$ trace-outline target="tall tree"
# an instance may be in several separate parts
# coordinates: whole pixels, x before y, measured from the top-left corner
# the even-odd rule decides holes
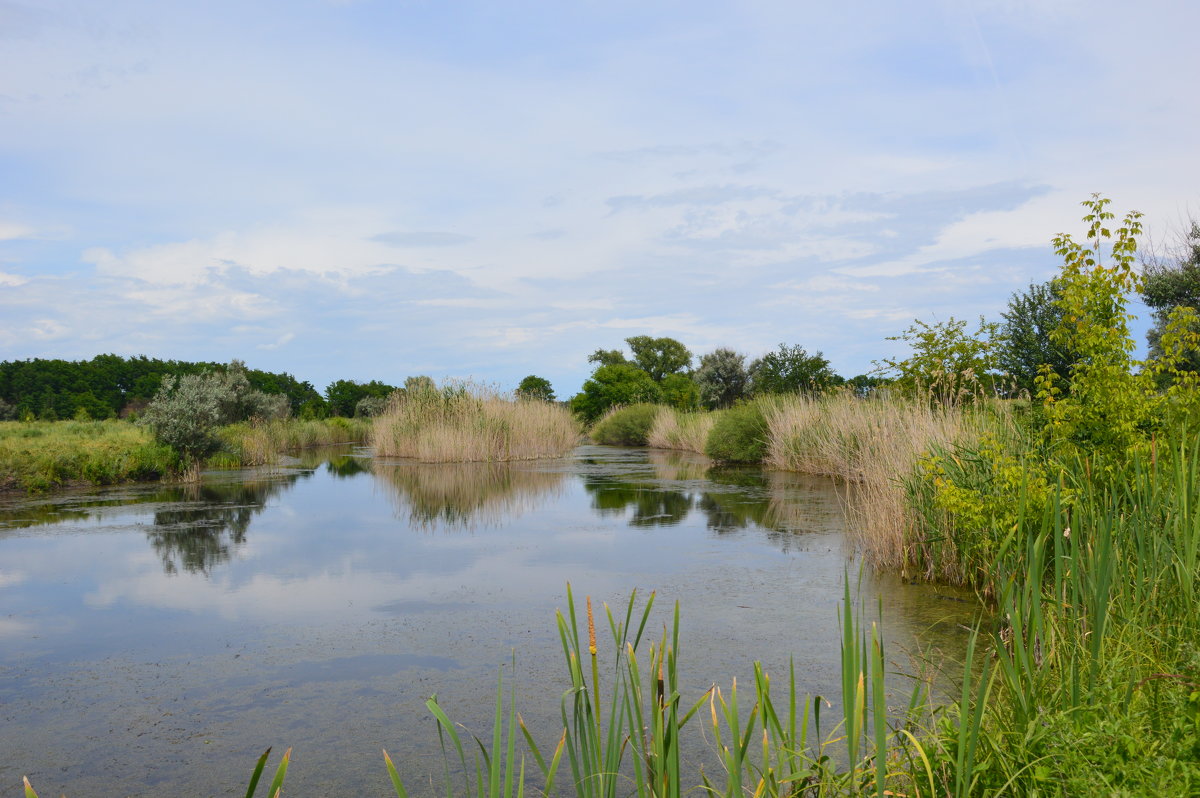
[[[678,340],[667,337],[633,336],[625,340],[634,356],[634,363],[648,374],[656,382],[660,382],[668,375],[686,372],[690,368],[692,353]]]
[[[534,375],[529,375],[520,382],[516,392],[519,398],[547,401],[554,401],[555,397],[550,380]]]
[[[1062,325],[1061,291],[1054,281],[1038,284],[1031,284],[1025,292],[1013,294],[1009,301],[1007,310],[1002,313],[1003,321],[1000,326],[995,363],[1000,372],[1012,379],[1017,389],[1033,396],[1037,393],[1036,379],[1043,366],[1048,366],[1064,385],[1069,381],[1070,370],[1077,357],[1052,339],[1051,333]]]
[[[696,373],[696,381],[700,389],[701,401],[710,409],[727,407],[745,396],[748,383],[748,375],[745,363],[745,356],[727,348],[718,348],[712,352],[701,356],[699,368]]]
[[[821,392],[839,383],[839,378],[832,370],[820,351],[810,355],[804,348],[798,345],[790,346],[781,342],[779,349],[753,361],[749,368],[749,380],[753,394],[792,393],[800,392],[807,393]]]
[[[581,391],[570,400],[570,408],[587,423],[593,422],[613,406],[643,402],[659,402],[662,398],[661,388],[644,370],[628,364],[601,365],[584,384]]]
[[[1200,223],[1192,219],[1186,233],[1180,234],[1175,244],[1162,254],[1152,253],[1143,258],[1143,274],[1140,292],[1147,305],[1153,309],[1154,324],[1147,333],[1151,358],[1162,356],[1161,339],[1171,311],[1178,306],[1200,310]],[[1180,365],[1181,370],[1200,371],[1200,351],[1192,350]]]

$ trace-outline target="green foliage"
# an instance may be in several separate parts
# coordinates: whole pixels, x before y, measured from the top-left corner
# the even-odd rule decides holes
[[[588,362],[598,366],[619,365],[625,365],[629,363],[622,351],[618,350],[609,350],[597,349],[587,358]]]
[[[679,341],[668,337],[634,336],[624,339],[634,355],[634,363],[648,374],[656,382],[661,382],[669,375],[682,373],[689,369],[692,358],[690,351]]]
[[[554,401],[555,397],[550,381],[532,374],[522,379],[517,389],[517,395],[521,398],[532,400]]]
[[[580,393],[570,400],[570,409],[586,423],[592,423],[613,406],[648,402],[652,403],[660,401],[662,397],[661,389],[647,373],[641,369],[627,364],[601,365],[584,384]]]
[[[354,418],[372,418],[382,414],[386,410],[388,402],[386,398],[375,396],[366,396],[359,400],[355,407]]]
[[[87,361],[73,361],[36,359],[0,363],[0,400],[17,407],[17,417],[73,418],[81,407],[94,419],[110,418],[138,410],[156,394],[164,376],[177,376],[223,370],[227,367],[221,364],[166,361],[141,357],[126,358],[106,353]],[[252,388],[265,393],[285,395],[294,413],[303,402],[319,396],[309,383],[298,381],[290,375],[247,369],[244,373]]]
[[[1153,309],[1154,324],[1147,334],[1151,358],[1161,357],[1164,353],[1161,343],[1173,310],[1179,306],[1200,311],[1200,223],[1192,221],[1187,231],[1170,251],[1161,256],[1153,254],[1145,258],[1140,292],[1145,303]],[[1181,360],[1180,369],[1191,372],[1200,371],[1200,349],[1192,348],[1185,353]]]
[[[1057,303],[1062,313],[1062,324],[1051,333],[1051,340],[1062,349],[1076,354],[1067,386],[1046,366],[1037,379],[1038,397],[1044,404],[1047,437],[1051,440],[1119,456],[1140,440],[1155,420],[1158,405],[1152,368],[1135,372],[1137,364],[1132,356],[1135,345],[1129,330],[1128,294],[1140,288],[1140,277],[1134,268],[1141,214],[1135,211],[1126,215],[1121,226],[1110,231],[1108,223],[1116,217],[1107,208],[1111,201],[1096,195],[1085,202],[1088,248],[1076,242],[1066,233],[1054,237],[1055,252],[1063,258],[1063,269],[1056,281],[1062,294]],[[1104,257],[1106,248],[1110,259],[1106,265]]]
[[[74,483],[105,485],[128,481],[156,479],[178,469],[180,457],[167,446],[154,442],[146,430],[126,422],[106,421],[37,422],[8,422],[0,424],[0,490],[15,489],[31,493],[39,493]]]
[[[719,348],[700,357],[700,365],[695,376],[699,388],[701,401],[707,409],[725,408],[745,397],[749,379],[745,361],[745,356],[726,348]]]
[[[669,374],[660,381],[661,401],[665,404],[680,411],[690,411],[699,408],[699,388],[693,378],[685,374]]]
[[[280,395],[271,396],[251,388],[243,364],[234,360],[225,371],[215,371],[204,374],[165,378],[157,394],[146,408],[139,422],[152,430],[157,441],[169,446],[194,463],[216,452],[222,444],[216,430],[222,425],[255,418],[266,420],[286,417],[289,410],[287,399]]]
[[[812,394],[821,392],[838,383],[838,376],[831,370],[829,362],[820,352],[811,355],[801,346],[781,343],[778,350],[767,354],[751,363],[747,374],[753,395],[796,393]]]
[[[998,370],[1013,381],[1015,388],[1031,397],[1037,393],[1036,378],[1047,364],[1061,385],[1068,382],[1071,368],[1078,358],[1076,354],[1063,348],[1052,340],[1051,335],[1062,324],[1063,310],[1060,304],[1061,291],[1053,280],[1042,284],[1031,284],[1025,292],[1013,294],[1002,316],[995,362]]]
[[[715,461],[739,463],[761,463],[766,456],[768,440],[768,427],[762,401],[757,400],[736,404],[720,414],[710,433],[704,453]]]
[[[884,372],[894,378],[894,386],[909,393],[929,391],[943,403],[955,404],[975,397],[981,388],[984,394],[992,394],[997,388],[995,380],[997,324],[987,322],[981,316],[975,333],[967,333],[967,321],[951,318],[946,322],[928,323],[918,320],[901,334],[887,339],[904,341],[911,347],[911,354],[903,360],[886,358],[875,364]]]
[[[345,417],[353,417],[356,413],[359,403],[364,399],[369,397],[386,400],[397,388],[377,380],[366,383],[361,383],[350,380],[337,380],[326,387],[325,397],[330,414]]]
[[[648,435],[659,414],[665,410],[659,405],[640,403],[613,409],[599,420],[591,431],[591,436],[594,441],[601,444],[624,446],[645,446],[648,442]]]

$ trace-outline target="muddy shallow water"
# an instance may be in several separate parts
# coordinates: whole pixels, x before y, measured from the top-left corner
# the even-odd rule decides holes
[[[845,572],[858,581],[835,488],[825,479],[751,469],[713,469],[700,457],[645,450],[582,446],[565,459],[512,465],[433,465],[374,461],[365,450],[311,453],[281,469],[206,474],[202,485],[130,487],[0,502],[0,791],[16,793],[26,773],[42,795],[100,795],[242,795],[256,756],[268,746],[295,748],[286,791],[295,796],[389,791],[379,750],[387,747],[415,793],[428,793],[441,768],[436,730],[423,701],[435,692],[451,717],[481,734],[488,731],[498,672],[515,681],[519,709],[536,735],[553,745],[565,675],[553,612],[566,606],[565,586],[622,609],[631,591],[656,592],[655,638],[678,600],[682,611],[680,666],[686,700],[698,698],[709,685],[749,680],[754,659],[780,674],[794,660],[800,692],[838,697],[838,610]],[[911,669],[905,651],[925,646],[958,652],[975,606],[955,593],[865,573],[860,586],[871,607],[880,596],[890,655],[898,671]]]

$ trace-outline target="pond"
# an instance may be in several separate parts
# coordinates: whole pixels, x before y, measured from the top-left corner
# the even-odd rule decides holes
[[[375,460],[362,449],[313,452],[274,470],[210,473],[197,485],[143,485],[0,502],[0,790],[15,795],[25,774],[43,795],[242,795],[255,759],[267,746],[294,747],[288,794],[389,793],[380,748],[388,749],[415,793],[434,792],[441,766],[436,729],[424,701],[435,692],[450,716],[481,736],[488,733],[498,674],[515,683],[517,705],[536,736],[552,747],[561,729],[558,700],[568,684],[553,613],[566,607],[566,588],[622,611],[632,590],[657,594],[651,631],[657,639],[677,600],[681,604],[680,668],[688,704],[712,684],[749,683],[754,659],[781,676],[794,660],[799,691],[837,700],[839,689],[838,609],[847,572],[872,607],[880,596],[889,653],[898,671],[913,670],[904,652],[930,646],[958,652],[975,607],[956,593],[861,572],[849,551],[836,487],[826,479],[747,468],[713,468],[700,457],[649,450],[583,446],[561,460],[501,465],[434,465]]]

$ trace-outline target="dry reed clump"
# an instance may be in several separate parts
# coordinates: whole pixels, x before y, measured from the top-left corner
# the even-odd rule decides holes
[[[648,445],[657,448],[689,451],[704,454],[707,440],[720,412],[694,413],[683,412],[670,408],[664,408],[657,417],[648,435]]]
[[[893,397],[860,399],[846,393],[819,398],[790,397],[767,410],[769,440],[766,464],[778,468],[835,477],[847,483],[847,512],[864,556],[877,568],[902,569],[911,562],[921,534],[908,498],[904,480],[915,471],[921,457],[937,447],[974,443],[981,432],[981,414],[977,409]],[[931,576],[954,579],[954,574],[927,574]]]
[[[371,440],[378,455],[411,458],[426,462],[488,462],[531,459],[560,456],[574,447],[579,441],[580,428],[568,410],[560,405],[535,399],[517,399],[479,385],[466,383],[447,385],[439,389],[431,387],[394,395],[386,411],[374,419]]]

